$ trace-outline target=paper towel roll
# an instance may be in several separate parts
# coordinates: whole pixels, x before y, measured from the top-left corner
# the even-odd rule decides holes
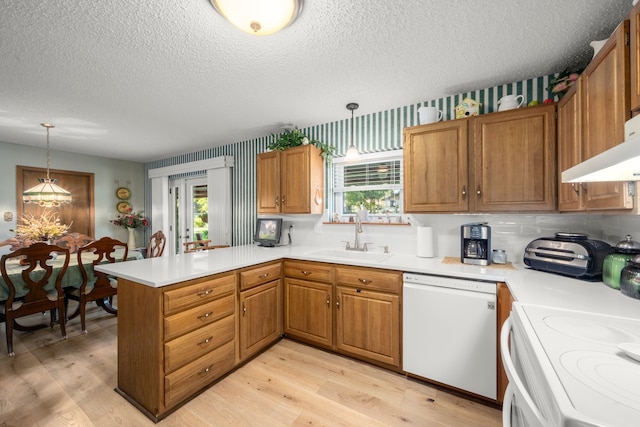
[[[431,258],[435,256],[434,254],[434,250],[433,231],[432,227],[424,226],[417,226],[417,249],[416,253],[417,257]]]

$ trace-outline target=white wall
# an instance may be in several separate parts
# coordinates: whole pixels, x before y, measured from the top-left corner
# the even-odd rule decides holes
[[[118,186],[113,180],[118,180],[120,185],[130,187],[132,194],[130,201],[135,211],[144,209],[144,167],[143,163],[96,157],[51,150],[50,165],[51,169],[59,169],[94,173],[95,221],[95,237],[111,236],[126,241],[127,237],[127,231],[113,226],[108,220],[115,218],[117,198],[115,192]],[[46,168],[46,147],[33,147],[0,142],[0,181],[2,185],[0,192],[0,241],[14,235],[10,230],[16,228],[16,165]],[[4,212],[12,212],[13,220],[8,222],[4,220]],[[138,231],[137,241],[141,242],[143,238],[142,232]],[[8,252],[8,247],[2,247],[0,253]]]

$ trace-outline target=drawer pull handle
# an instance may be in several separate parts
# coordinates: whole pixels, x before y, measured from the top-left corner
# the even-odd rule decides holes
[[[208,344],[213,338],[213,336],[211,336],[202,341],[197,344],[199,345]]]
[[[266,274],[259,275],[258,278],[260,279],[264,279],[268,277],[269,275],[269,273],[264,273]]]
[[[211,365],[210,365],[204,369],[204,370],[199,373],[199,375],[204,375],[208,373],[209,373],[209,371],[213,368],[213,364]]]
[[[301,270],[301,273],[306,276],[308,276],[312,274],[312,272],[303,270]]]
[[[201,297],[203,297],[209,295],[212,291],[212,289],[208,289],[202,292],[198,292],[197,295]]]
[[[358,281],[363,284],[368,284],[372,283],[372,280],[365,279],[359,278],[358,277]]]
[[[206,319],[210,317],[213,313],[214,312],[208,312],[202,315],[198,316],[198,319]]]

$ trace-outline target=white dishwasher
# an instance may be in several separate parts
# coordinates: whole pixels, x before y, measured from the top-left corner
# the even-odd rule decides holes
[[[497,352],[496,283],[413,273],[403,273],[403,369],[408,373],[493,399],[497,399]]]

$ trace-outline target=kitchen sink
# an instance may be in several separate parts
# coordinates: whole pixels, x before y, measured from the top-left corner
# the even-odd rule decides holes
[[[349,251],[345,249],[318,249],[304,253],[305,255],[342,260],[348,259],[349,260],[355,260],[363,262],[369,262],[373,263],[382,261],[390,257],[391,254],[379,252],[361,251]]]

